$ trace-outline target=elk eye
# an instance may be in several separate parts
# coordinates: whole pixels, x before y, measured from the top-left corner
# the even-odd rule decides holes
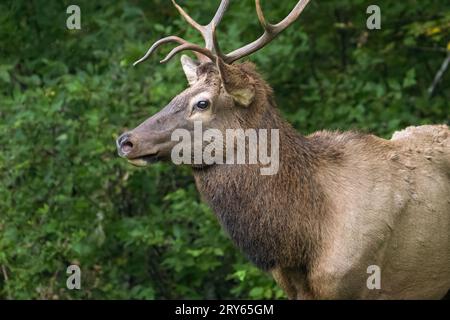
[[[203,110],[207,108],[208,108],[209,104],[209,102],[205,100],[200,100],[202,101],[198,101],[196,105],[197,108]]]

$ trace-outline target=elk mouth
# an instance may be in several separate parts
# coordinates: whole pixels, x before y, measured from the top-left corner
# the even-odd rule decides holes
[[[153,163],[155,163],[159,161],[160,159],[157,151],[157,153],[140,156],[135,158],[127,159],[129,163],[130,163],[135,166],[140,167],[144,167]]]

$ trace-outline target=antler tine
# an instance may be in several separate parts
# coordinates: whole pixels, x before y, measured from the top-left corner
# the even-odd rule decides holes
[[[288,27],[291,24],[296,21],[310,0],[300,0],[296,5],[293,10],[289,13],[289,15],[276,25],[270,25],[273,27],[274,31],[278,33],[282,31]]]
[[[220,23],[229,5],[229,0],[222,0],[220,5],[209,25],[213,25],[213,23],[216,28]]]
[[[256,40],[240,48],[235,50],[230,53],[223,56],[223,60],[227,63],[231,63],[241,58],[251,54],[262,48],[270,42],[275,38],[285,29],[296,20],[309,2],[311,0],[300,0],[286,18],[277,24],[271,24],[267,22],[262,11],[259,0],[255,0],[256,5],[256,9],[259,21],[264,29],[264,32],[262,36]]]
[[[229,5],[229,0],[221,0],[220,5],[213,18],[207,25],[201,25],[198,23],[187,14],[182,7],[177,4],[175,0],[172,0],[172,2],[176,8],[186,21],[201,33],[204,39],[206,48],[210,50],[215,54],[222,56],[220,52],[218,44],[215,38],[215,31],[217,27],[221,21]]]
[[[263,12],[260,5],[260,1],[258,0],[255,1],[255,2],[257,14],[259,21],[262,27],[266,30],[271,28],[271,26],[266,20]]]
[[[175,0],[172,0],[172,2],[175,7],[178,11],[183,17],[186,21],[196,29],[203,34],[205,29],[206,28],[198,23],[188,15],[182,7],[177,4]]]
[[[174,36],[169,36],[159,40],[154,43],[142,58],[133,63],[133,67],[140,63],[148,59],[151,54],[160,46],[163,44],[173,42],[179,43],[181,45],[190,43],[180,37]],[[202,57],[195,52],[197,56],[198,59],[200,60]]]
[[[188,50],[200,53],[213,61],[216,61],[216,57],[211,51],[207,49],[194,44],[188,43],[186,43],[181,45],[174,48],[164,59],[159,62],[161,63],[165,63],[171,59],[174,55],[182,51]]]
[[[213,18],[208,25],[201,25],[195,21],[192,17],[190,17],[182,7],[177,4],[175,0],[172,0],[172,2],[175,7],[178,11],[188,23],[203,34],[208,26],[211,26],[213,23],[216,27],[219,24],[223,17],[225,12],[227,9],[229,4],[229,0],[222,0],[220,5]]]
[[[223,54],[221,53],[219,45],[216,39],[216,29],[222,20],[225,13],[228,8],[229,4],[229,0],[222,0],[213,18],[210,23],[206,26],[206,28],[209,32],[208,36],[205,39],[206,44],[207,48],[210,48],[215,54],[221,58],[223,57]]]

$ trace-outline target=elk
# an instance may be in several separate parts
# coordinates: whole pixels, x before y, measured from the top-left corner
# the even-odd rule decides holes
[[[250,62],[236,62],[267,45],[298,18],[310,0],[301,0],[281,22],[273,24],[266,21],[259,0],[255,0],[257,15],[264,32],[257,40],[227,54],[221,52],[215,35],[215,31],[229,5],[230,0],[223,0],[209,25],[201,25],[193,19],[173,0],[175,7],[188,23],[201,33],[205,41],[205,48],[174,35],[158,40],[136,64],[146,60],[161,44],[172,43],[178,44],[160,63],[166,63],[179,52],[192,51],[197,59],[182,55],[181,64],[190,86],[174,98],[167,106],[134,129],[121,135],[116,142],[119,155],[135,165],[144,166],[157,161],[169,159],[175,143],[170,136],[178,127],[192,132],[195,121],[201,121],[204,129],[213,128],[223,132],[228,128],[258,128],[279,130],[279,171],[273,175],[259,175],[260,164],[211,164],[191,165],[198,190],[234,243],[257,267],[271,274],[290,299],[439,299],[444,297],[450,288],[450,133],[447,125],[427,125],[407,128],[394,134],[390,140],[357,132],[338,132],[320,131],[307,136],[301,135],[279,115],[272,90]],[[381,284],[375,289],[368,284],[372,268],[378,268]]]

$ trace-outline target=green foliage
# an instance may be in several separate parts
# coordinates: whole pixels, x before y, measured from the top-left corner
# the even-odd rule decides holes
[[[171,33],[197,41],[202,40],[177,14],[167,1],[80,1],[82,30],[65,29],[67,1],[37,1],[2,1],[0,9],[0,298],[44,299],[111,298],[154,299],[191,298],[283,298],[283,294],[270,277],[249,264],[222,231],[210,209],[199,198],[188,168],[159,164],[144,170],[134,168],[117,158],[114,141],[119,133],[133,127],[165,105],[186,84],[179,65],[176,61],[163,66],[156,63],[169,49],[163,48],[145,64],[132,68],[131,63],[142,55],[152,41]],[[394,131],[405,126],[449,122],[449,74],[445,74],[433,97],[428,97],[427,90],[446,55],[449,38],[450,14],[441,1],[430,0],[393,2],[379,1],[382,12],[382,30],[369,31],[365,28],[367,0],[312,1],[300,20],[273,43],[251,57],[274,88],[280,108],[290,122],[305,134],[320,129],[358,129],[388,137]],[[260,32],[252,1],[233,2],[220,28],[218,37],[224,49],[231,50],[256,38]],[[196,19],[205,23],[217,6],[218,1],[180,1]],[[80,264],[82,272],[82,291],[66,290],[66,267],[72,263]],[[296,1],[262,2],[271,22],[282,18]]]

